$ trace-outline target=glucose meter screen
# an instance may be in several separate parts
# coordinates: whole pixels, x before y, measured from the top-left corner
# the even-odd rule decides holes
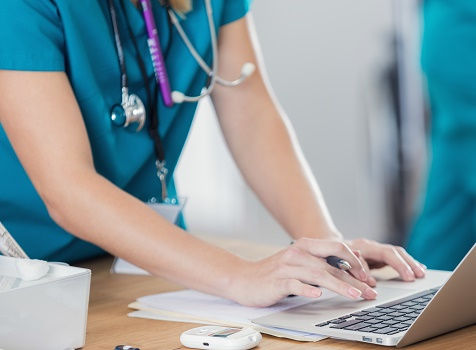
[[[215,333],[210,334],[210,336],[217,337],[227,337],[233,334],[237,333],[242,330],[241,329],[235,328],[227,328],[229,329],[222,330]]]

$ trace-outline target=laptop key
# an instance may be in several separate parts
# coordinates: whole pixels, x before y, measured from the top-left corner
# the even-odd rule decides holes
[[[369,312],[364,311],[360,311],[360,312],[353,313],[350,315],[358,317],[360,316],[364,316],[368,314]]]
[[[340,329],[362,322],[363,321],[357,320],[350,320],[338,324],[332,325],[331,328],[335,328]]]
[[[401,322],[409,320],[410,318],[402,316],[398,317],[395,317],[394,320]]]
[[[398,329],[391,327],[386,327],[384,328],[378,329],[374,331],[374,333],[381,334],[385,334],[396,331],[397,329],[398,331]]]
[[[401,310],[406,308],[406,307],[400,304],[398,304],[393,306],[390,308],[397,310]]]
[[[368,313],[376,312],[380,311],[379,308],[375,307],[371,308],[363,310],[364,311],[366,311]]]
[[[389,308],[380,308],[378,312],[387,313],[391,313],[396,311],[395,309]]]
[[[404,330],[405,330],[409,328],[410,326],[408,324],[404,323],[400,323],[397,322],[391,326],[399,329]]]
[[[417,303],[422,303],[427,302],[427,299],[421,298],[422,297],[412,300]]]
[[[408,307],[407,308],[399,310],[399,312],[406,313],[404,314],[412,313],[416,310],[413,309]]]
[[[327,325],[331,322],[322,322],[324,323],[317,324],[314,326],[318,327],[322,327]]]
[[[384,328],[388,327],[388,325],[383,323],[382,323],[376,323],[378,324],[373,324],[372,327],[379,328],[377,329]]]
[[[416,305],[418,304],[412,301],[407,301],[409,302],[405,302],[400,305],[408,306],[407,307]]]
[[[365,315],[361,316],[358,316],[356,319],[364,321],[368,320],[373,319],[373,317]]]
[[[383,323],[388,325],[392,325],[399,324],[399,321],[391,320],[386,320],[381,323]]]
[[[368,314],[368,316],[377,317],[385,315],[383,314],[385,313],[377,312],[372,312]]]
[[[392,332],[387,333],[387,335],[393,335],[399,333],[403,331],[403,329],[399,329],[397,330],[396,330]]]
[[[344,320],[352,317],[352,315],[346,315],[338,318]]]
[[[393,319],[393,317],[386,315],[381,316],[377,317],[378,320],[380,320],[384,321]]]
[[[382,320],[376,319],[368,319],[370,320],[365,320],[366,323],[374,324],[378,324],[382,323]]]
[[[336,319],[329,321],[330,323],[335,324],[339,324],[345,322],[345,320],[339,319]]]
[[[416,318],[421,314],[417,313],[409,313],[411,314],[407,314],[404,316],[414,319]]]
[[[362,328],[364,328],[369,326],[371,325],[364,323],[366,322],[362,322],[344,328],[342,329],[349,330],[358,330]]]
[[[378,329],[374,327],[366,327],[364,328],[359,329],[360,332],[373,332]]]
[[[414,309],[418,311],[420,311],[424,309],[425,307],[425,305],[424,305],[418,304],[420,305],[416,305],[412,307]]]
[[[402,313],[397,311],[389,314],[388,315],[388,316],[397,317],[404,316],[405,314],[406,313]]]

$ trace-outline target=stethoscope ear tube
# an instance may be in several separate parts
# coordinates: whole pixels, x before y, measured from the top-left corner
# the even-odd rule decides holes
[[[213,11],[210,0],[204,0],[208,19],[212,50],[212,67],[210,68],[198,53],[194,46],[190,41],[173,10],[169,7],[168,11],[170,19],[184,43],[187,47],[190,53],[197,63],[202,69],[209,76],[210,84],[202,91],[200,95],[194,96],[188,96],[178,90],[172,91],[172,98],[174,103],[193,102],[197,102],[201,99],[211,94],[214,88],[215,82],[223,86],[232,87],[237,86],[244,82],[248,77],[252,75],[256,68],[254,64],[250,62],[246,62],[242,67],[240,77],[234,80],[230,81],[223,78],[218,75],[218,47],[216,31],[213,16]]]
[[[212,50],[212,59],[213,63],[211,68],[206,64],[190,41],[173,10],[170,6],[166,6],[171,21],[187,47],[190,53],[200,67],[206,72],[209,77],[209,83],[198,96],[188,96],[180,91],[172,91],[170,95],[172,102],[179,104],[185,102],[197,102],[201,99],[211,94],[216,83],[224,86],[231,87],[238,86],[254,73],[256,67],[253,63],[247,62],[242,66],[240,76],[236,79],[231,81],[224,79],[217,74],[218,68],[218,48],[216,31],[213,16],[213,11],[210,0],[204,0],[205,4],[210,34]],[[144,126],[146,119],[146,111],[142,100],[136,95],[128,93],[127,76],[123,49],[119,33],[116,11],[114,7],[113,0],[109,0],[109,5],[114,32],[116,47],[121,73],[122,99],[121,105],[117,104],[112,107],[110,117],[113,124],[120,127],[127,127],[132,124],[137,123],[138,125],[136,131],[140,131]],[[160,77],[166,76],[168,82],[167,72],[162,68]],[[155,45],[153,52],[161,51],[160,45]],[[145,12],[150,15],[151,8],[147,7]],[[140,1],[146,5],[150,1]],[[153,62],[157,61],[157,57],[153,56]],[[149,26],[156,23],[148,23]],[[171,106],[168,102],[166,105]]]

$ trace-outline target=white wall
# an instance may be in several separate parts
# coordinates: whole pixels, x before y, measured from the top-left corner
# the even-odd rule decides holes
[[[304,151],[323,191],[331,212],[339,228],[349,237],[364,235],[376,239],[385,239],[385,221],[379,179],[370,173],[368,120],[386,110],[377,102],[381,68],[387,63],[392,22],[391,2],[383,0],[297,0],[293,1],[275,0],[254,0],[253,14],[272,85],[281,103],[291,119]],[[177,172],[177,183],[182,194],[190,196],[186,213],[190,231],[245,237],[261,241],[287,242],[286,236],[247,189],[232,162],[222,140],[209,101],[201,105],[188,143]]]

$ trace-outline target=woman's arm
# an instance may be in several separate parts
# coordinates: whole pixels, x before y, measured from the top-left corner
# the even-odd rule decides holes
[[[272,93],[265,74],[251,18],[249,16],[222,28],[219,39],[219,74],[225,78],[231,79],[239,73],[241,66],[244,62],[252,62],[259,68],[247,81],[238,87],[230,88],[217,86],[212,96],[217,112],[220,124],[231,152],[245,179],[268,209],[293,238],[309,237],[341,240],[342,236],[336,228],[329,214],[316,181],[301,151],[289,121]],[[403,248],[360,239],[348,243],[354,250],[361,250],[362,262],[367,268],[366,260],[390,264],[398,271],[403,279],[409,281],[424,276],[424,267],[408,255]],[[375,281],[371,279],[369,284],[374,285]]]
[[[273,304],[289,294],[317,297],[321,293],[319,289],[308,284],[319,284],[351,298],[374,298],[376,294],[363,283],[326,264],[322,258],[329,255],[338,255],[351,262],[353,273],[364,281],[367,277],[359,260],[345,244],[333,241],[325,242],[301,242],[259,262],[247,262],[223,250],[199,240],[168,222],[143,203],[114,185],[95,171],[88,137],[79,108],[67,77],[64,73],[0,71],[0,120],[18,157],[52,217],[56,223],[75,236],[90,242],[155,274],[194,289],[232,299],[243,304],[264,306]]]
[[[155,274],[203,291],[226,296],[235,268],[240,265],[241,260],[225,251],[200,241],[177,227],[169,223],[139,200],[121,190],[95,171],[87,134],[80,111],[66,75],[62,73],[0,71],[0,120],[21,162],[56,223],[69,232],[135,264]]]
[[[237,76],[244,62],[253,62],[257,67],[256,72],[241,85],[233,88],[217,86],[212,96],[222,130],[232,154],[245,179],[267,208],[292,237],[337,238],[341,237],[329,214],[320,191],[300,148],[288,119],[272,93],[265,72],[251,18],[250,16],[222,28],[219,39],[219,73],[222,77],[230,79]]]

